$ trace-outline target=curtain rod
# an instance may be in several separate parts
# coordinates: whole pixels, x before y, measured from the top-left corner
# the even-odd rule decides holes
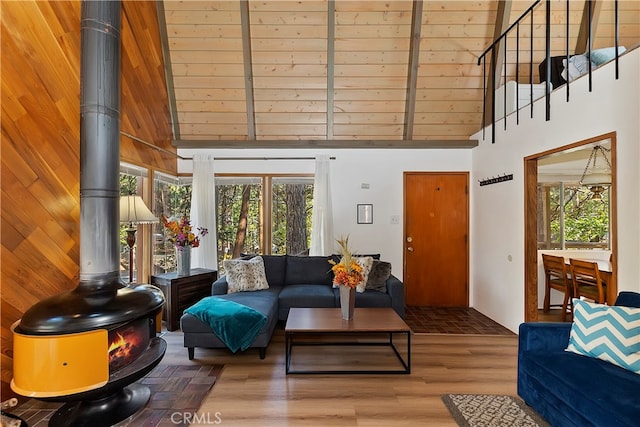
[[[214,160],[234,161],[237,160],[315,160],[315,157],[215,157],[214,155]],[[335,160],[337,157],[329,157],[330,160]]]
[[[214,160],[234,161],[237,160],[315,160],[315,157],[215,157],[214,155]],[[149,147],[178,158],[181,160],[193,160],[193,157],[187,157],[181,156],[176,153],[154,145],[142,139],[123,131],[120,131],[120,135],[121,134],[133,140],[141,143]],[[337,157],[330,157],[329,160],[335,160]]]

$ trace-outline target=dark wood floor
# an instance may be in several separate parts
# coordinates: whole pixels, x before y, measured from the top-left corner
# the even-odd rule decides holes
[[[414,333],[466,334],[493,335],[513,335],[513,332],[472,308],[464,307],[429,307],[407,306],[405,320]]]
[[[405,320],[414,333],[427,333],[485,335],[513,335],[513,332],[472,308],[458,307],[427,307],[407,306]],[[545,322],[561,322],[561,309],[552,309],[546,313],[542,310],[538,310],[538,321]],[[566,321],[571,322],[570,315]]]

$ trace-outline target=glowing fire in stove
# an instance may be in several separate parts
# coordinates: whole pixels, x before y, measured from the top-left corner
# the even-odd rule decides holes
[[[108,353],[110,353],[114,350],[126,345],[127,343],[125,339],[120,333],[116,333],[116,334],[118,338],[115,342],[111,343],[111,344],[108,350]]]
[[[142,321],[142,325],[130,324],[122,328],[110,332],[109,346],[108,349],[110,371],[114,371],[128,364],[140,355],[149,344],[149,338],[145,333],[146,329],[143,327],[146,323]]]
[[[124,336],[119,333],[116,333],[117,337],[117,340],[111,343],[108,351],[109,355],[109,360],[110,364],[118,360],[127,360],[131,355],[136,346],[131,341],[127,341]]]

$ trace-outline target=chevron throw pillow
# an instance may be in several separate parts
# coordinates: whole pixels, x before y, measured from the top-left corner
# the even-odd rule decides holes
[[[580,354],[601,359],[640,374],[640,309],[620,306],[609,306],[587,302],[574,298],[574,320],[571,328],[569,344],[566,350]]]

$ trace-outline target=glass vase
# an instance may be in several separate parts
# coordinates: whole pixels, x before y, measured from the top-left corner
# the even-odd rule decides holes
[[[191,257],[191,246],[176,246],[176,252],[177,274],[179,276],[186,276],[190,275]]]

